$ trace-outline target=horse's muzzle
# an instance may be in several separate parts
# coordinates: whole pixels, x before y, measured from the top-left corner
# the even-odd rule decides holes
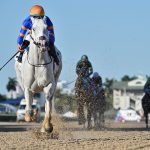
[[[46,40],[46,37],[45,36],[41,36],[40,35],[39,40],[43,40],[41,41]]]

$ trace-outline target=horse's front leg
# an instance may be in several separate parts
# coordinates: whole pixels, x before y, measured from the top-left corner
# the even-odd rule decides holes
[[[94,123],[94,127],[97,128],[97,114],[96,110],[92,109],[95,110],[91,113],[93,113]]]
[[[25,94],[26,106],[25,119],[26,122],[31,122],[32,120],[33,112],[32,111],[32,107],[33,97],[33,93],[31,91],[30,92],[28,88],[25,88]]]
[[[84,101],[82,97],[81,99],[81,94],[77,100],[77,105],[78,119],[78,124],[80,125],[84,125],[85,127],[85,121],[86,123],[84,112]]]
[[[148,113],[146,112],[144,113],[145,117],[146,128],[148,128]]]
[[[92,115],[92,111],[91,107],[92,107],[90,102],[87,102],[86,106],[87,104],[87,115],[88,127],[86,128],[91,129],[92,128],[92,124],[91,119]]]
[[[52,132],[53,130],[53,126],[51,122],[52,105],[52,99],[55,91],[56,85],[55,81],[53,81],[53,82],[48,85],[48,86],[44,88],[45,98],[46,102],[45,103],[45,115],[41,130],[41,132]]]

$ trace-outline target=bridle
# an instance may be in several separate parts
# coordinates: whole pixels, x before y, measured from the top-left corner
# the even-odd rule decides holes
[[[39,43],[35,41],[31,34],[30,35],[30,36],[34,44],[39,48],[40,48],[40,47]]]
[[[34,38],[33,38],[31,34],[30,35],[30,36],[34,44],[39,48],[41,48],[42,45],[40,43],[36,42]],[[48,47],[49,45],[49,43],[47,41],[45,46]],[[47,50],[46,50],[44,51],[49,51]]]
[[[28,55],[29,52],[27,52],[27,60],[30,65],[36,67],[42,67],[47,65],[51,63],[52,62],[52,58],[50,56],[50,61],[48,63],[40,64],[34,64],[30,63]],[[30,33],[31,40],[32,38],[33,44],[34,44],[40,49],[41,48],[41,44],[35,41],[35,40]],[[40,52],[44,52],[48,51],[48,47],[47,50],[43,51]],[[47,44],[46,46],[47,48],[49,44]]]

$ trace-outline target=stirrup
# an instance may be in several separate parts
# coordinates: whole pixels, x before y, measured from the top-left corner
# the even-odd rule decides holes
[[[59,64],[59,60],[58,59],[54,59],[54,61],[58,66]]]

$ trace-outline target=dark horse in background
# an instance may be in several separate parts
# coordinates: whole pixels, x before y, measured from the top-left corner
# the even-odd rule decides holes
[[[95,91],[94,97],[92,101],[92,112],[94,120],[94,125],[95,129],[99,129],[103,127],[104,127],[105,118],[104,117],[104,113],[106,109],[106,102],[104,90],[102,87],[95,85],[94,86]]]
[[[91,110],[92,108],[91,103],[93,95],[93,87],[91,83],[91,78],[87,75],[87,71],[86,68],[82,67],[84,68],[81,69],[75,84],[75,93],[77,102],[77,106],[78,120],[79,125],[84,125],[85,128],[86,119],[85,116],[85,107],[87,111],[87,124],[88,122],[87,128],[91,129],[90,128],[92,127],[91,120],[92,110]]]
[[[145,93],[145,94],[142,99],[142,105],[144,112],[145,119],[146,127],[147,129],[148,127],[148,115],[150,112],[150,93]]]

